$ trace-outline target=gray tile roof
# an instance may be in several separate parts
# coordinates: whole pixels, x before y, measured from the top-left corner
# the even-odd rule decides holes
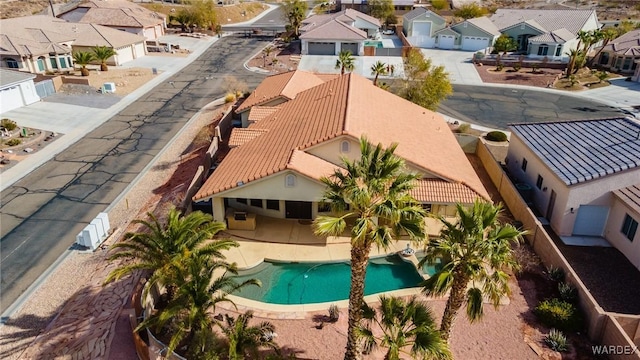
[[[4,69],[0,69],[0,90],[10,86],[35,78],[35,75],[29,73],[17,71],[8,70]]]
[[[437,14],[423,7],[418,7],[407,13],[403,15],[403,20],[405,21],[409,21],[419,17],[420,16],[428,12],[431,12],[430,16],[432,16],[440,18],[443,20],[445,20]]]
[[[640,167],[640,122],[626,118],[523,124],[512,124],[509,129],[520,138],[544,163],[552,171],[567,185],[577,184],[623,171]]]
[[[530,38],[529,41],[536,43],[550,43],[563,44],[570,40],[575,39],[576,35],[564,28],[562,28],[557,30],[547,33]]]
[[[620,55],[640,56],[640,29],[637,29],[624,34],[621,36],[613,40],[608,44],[604,47],[603,51],[613,52]]]
[[[591,15],[595,14],[595,10],[558,10],[506,9],[498,9],[495,14],[490,17],[491,21],[501,30],[511,27],[517,24],[531,20],[535,21],[541,27],[548,32],[564,28],[575,34],[583,27]]]

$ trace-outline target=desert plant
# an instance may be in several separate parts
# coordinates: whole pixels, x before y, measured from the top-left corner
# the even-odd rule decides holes
[[[460,133],[466,133],[470,130],[471,126],[470,124],[466,123],[464,123],[459,126],[457,130]]]
[[[350,51],[346,50],[340,52],[336,61],[335,68],[340,70],[342,76],[346,71],[350,72],[354,70],[355,66],[355,59]]]
[[[89,76],[89,71],[86,67],[91,61],[95,60],[95,56],[94,53],[90,52],[84,52],[80,51],[82,52],[77,52],[73,53],[73,57],[74,63],[81,66],[81,75],[84,76]]]
[[[498,71],[502,71],[504,69],[504,65],[500,62],[497,62],[496,67],[496,69],[494,70]]]
[[[563,282],[565,278],[565,274],[563,269],[552,266],[548,266],[545,272],[545,276],[550,280],[559,283],[559,282]]]
[[[540,65],[535,63],[533,64],[532,65],[532,73],[537,73],[540,67]]]
[[[575,86],[579,82],[576,76],[572,74],[568,77],[571,87]]]
[[[97,46],[92,49],[95,58],[100,61],[100,71],[108,71],[108,67],[106,61],[111,57],[117,55],[117,52],[112,48],[105,46]]]
[[[236,94],[234,93],[227,93],[225,96],[225,103],[227,103],[234,102],[236,99]]]
[[[486,134],[486,140],[498,142],[503,142],[507,141],[507,136],[504,132],[498,131],[492,131]]]
[[[337,322],[340,314],[338,306],[334,304],[331,304],[329,308],[329,321],[332,322]]]
[[[16,122],[7,118],[2,118],[4,119],[0,120],[0,126],[8,131],[12,131],[16,129],[18,127],[17,126]]]
[[[545,300],[539,303],[534,312],[538,319],[546,326],[560,329],[562,330],[575,331],[579,330],[581,326],[581,317],[577,308],[573,304],[556,298],[549,300]]]
[[[568,302],[574,304],[576,304],[578,299],[578,293],[576,288],[570,284],[565,282],[560,282],[558,285],[558,289],[560,297],[563,301]]]
[[[598,72],[596,75],[599,80],[600,83],[604,81],[608,78],[608,73],[605,71],[600,71],[602,72]]]
[[[16,146],[21,144],[22,142],[22,140],[17,138],[13,138],[6,141],[6,143],[7,146]]]
[[[521,63],[518,62],[513,65],[513,70],[516,72],[518,72],[522,67]]]
[[[563,332],[556,329],[551,329],[551,330],[544,340],[547,345],[553,350],[559,352],[566,352],[568,348],[568,345],[566,337]]]
[[[431,0],[431,6],[436,10],[441,10],[446,9],[444,8],[448,6],[448,2],[445,0]]]

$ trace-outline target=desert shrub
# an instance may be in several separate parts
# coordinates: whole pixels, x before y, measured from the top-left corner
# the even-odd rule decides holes
[[[17,126],[16,122],[11,120],[7,118],[2,118],[4,119],[0,120],[0,127],[1,127],[9,131],[12,131],[16,129],[17,127]]]
[[[515,63],[513,66],[513,70],[516,72],[518,72],[522,67],[521,63]]]
[[[498,63],[496,66],[496,71],[502,71],[504,69],[504,65],[502,63]]]
[[[565,274],[563,269],[552,266],[549,266],[545,272],[545,276],[550,280],[556,282],[563,282],[565,278]]]
[[[227,93],[225,97],[225,103],[227,103],[234,102],[236,99],[236,94],[234,93]]]
[[[578,293],[576,288],[570,284],[565,282],[560,282],[558,285],[558,289],[560,297],[563,301],[574,304],[576,304],[578,299]]]
[[[457,130],[460,133],[466,133],[470,130],[471,126],[470,124],[466,123],[464,123],[459,126]]]
[[[337,322],[340,314],[339,309],[336,304],[332,304],[329,308],[329,318],[330,322]]]
[[[16,146],[21,144],[22,143],[21,139],[15,138],[13,138],[6,141],[6,145],[11,146]]]
[[[448,2],[445,0],[431,0],[431,6],[436,10],[441,10],[446,9],[444,8],[448,6]]]
[[[504,132],[498,131],[492,131],[486,134],[486,140],[498,142],[503,142],[507,141],[507,136]]]
[[[599,82],[602,82],[608,78],[608,73],[605,71],[600,71],[602,72],[598,72],[596,75],[599,80]]]
[[[568,345],[566,337],[563,332],[556,329],[551,329],[551,330],[544,340],[547,345],[553,350],[559,352],[566,352],[568,348]]]
[[[545,300],[539,303],[534,312],[538,319],[546,326],[568,331],[578,331],[581,327],[581,317],[577,308],[572,304],[556,298],[549,300]]]
[[[533,64],[532,65],[532,73],[537,73],[539,69],[540,65],[536,63],[535,63]]]

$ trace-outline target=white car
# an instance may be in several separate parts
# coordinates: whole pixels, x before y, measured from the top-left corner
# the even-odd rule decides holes
[[[384,30],[382,33],[385,35],[391,35],[395,34],[395,31],[391,29],[386,29],[388,30]]]

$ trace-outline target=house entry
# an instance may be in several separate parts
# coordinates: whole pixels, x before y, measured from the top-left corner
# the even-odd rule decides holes
[[[303,219],[312,220],[312,202],[296,201],[285,201],[285,208],[286,218],[291,219]]]

